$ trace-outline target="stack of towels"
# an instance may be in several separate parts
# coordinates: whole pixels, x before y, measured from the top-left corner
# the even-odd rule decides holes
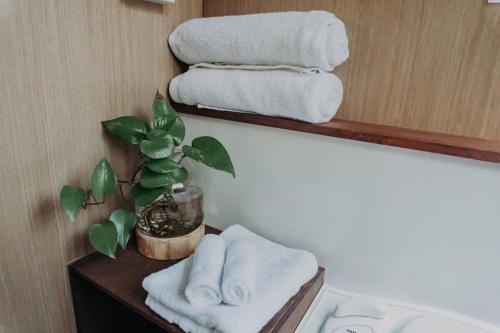
[[[226,111],[253,112],[271,116],[285,117],[313,123],[327,122],[335,115],[342,101],[343,90],[341,81],[333,74],[329,72],[349,58],[348,41],[344,23],[333,14],[322,10],[308,12],[287,12],[204,18],[190,20],[178,26],[169,37],[170,48],[177,58],[191,66],[187,72],[176,77],[171,81],[169,89],[170,96],[175,102]]]
[[[148,293],[146,304],[155,312],[170,322],[179,325],[185,332],[198,333],[256,333],[284,306],[291,297],[297,293],[301,286],[314,277],[318,268],[317,262],[314,256],[306,251],[288,248],[265,239],[251,232],[239,225],[233,225],[219,235],[206,235],[198,245],[194,255],[168,268],[146,277],[143,282],[143,287]]]

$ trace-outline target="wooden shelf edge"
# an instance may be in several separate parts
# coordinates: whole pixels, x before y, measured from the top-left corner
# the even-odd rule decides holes
[[[181,113],[247,123],[297,131],[366,142],[403,148],[448,155],[477,160],[500,163],[500,141],[481,139],[429,132],[382,125],[364,123],[342,120],[333,120],[327,123],[319,124],[311,124],[293,120],[246,113],[230,112],[196,108],[198,107],[173,103],[174,108]]]

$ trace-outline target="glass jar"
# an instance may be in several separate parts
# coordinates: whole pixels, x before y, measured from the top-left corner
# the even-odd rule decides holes
[[[189,185],[185,186],[184,185],[176,187],[172,196],[162,196],[151,204],[144,207],[136,207],[136,213],[138,217],[137,227],[143,232],[151,236],[164,238],[181,236],[191,232],[201,225],[203,218],[203,193],[200,187]]]

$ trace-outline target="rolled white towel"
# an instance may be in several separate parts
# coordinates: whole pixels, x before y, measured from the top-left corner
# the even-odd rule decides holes
[[[222,295],[220,286],[225,256],[225,242],[219,235],[207,235],[202,238],[195,251],[193,259],[193,263],[187,286],[185,290],[185,295],[189,302],[193,304],[202,306],[209,305],[215,305],[222,302]]]
[[[175,102],[212,108],[248,112],[253,112],[265,115],[290,118],[312,123],[328,122],[336,113],[341,103],[343,90],[341,81],[332,73],[322,73],[308,75],[285,70],[255,70],[193,68],[171,80],[169,88],[170,96]]]
[[[243,239],[232,242],[226,249],[226,260],[224,266],[221,286],[224,303],[232,305],[240,305],[249,302],[253,297],[255,292],[256,266],[257,250],[253,241]]]
[[[235,64],[262,65],[291,65],[303,67],[316,67],[329,72],[347,59],[349,54],[347,36],[344,24],[334,14],[324,11],[310,11],[308,12],[286,12],[216,17],[192,19],[181,24],[172,32],[169,38],[169,45],[176,57],[188,64],[207,62],[215,63],[219,62]]]

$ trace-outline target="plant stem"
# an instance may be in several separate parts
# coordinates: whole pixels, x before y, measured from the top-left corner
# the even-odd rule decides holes
[[[105,203],[105,199],[103,197],[103,200],[99,202],[95,197],[92,192],[91,190],[87,190],[86,195],[86,199],[84,203],[84,207],[86,210],[87,206],[94,205],[100,205]],[[93,202],[89,202],[90,198],[94,199],[93,200]]]
[[[96,205],[100,205],[105,203],[104,199],[103,201],[99,202],[87,202],[86,204],[87,206]]]
[[[126,184],[133,185],[137,183],[138,182],[123,180],[117,180],[118,184]]]
[[[123,200],[127,205],[130,204],[130,201],[126,198],[124,194],[122,185],[124,184],[121,183],[119,184],[120,194]]]
[[[139,182],[134,181],[138,174],[147,162],[147,160],[139,164],[133,174],[132,178],[129,180],[117,180],[121,197],[126,204],[130,204],[130,202],[125,196],[123,188],[123,184],[134,185]],[[86,191],[86,198],[82,206],[85,210],[88,206],[101,205],[105,203],[105,198],[102,199],[102,201],[98,201],[90,189]],[[90,201],[91,198],[94,201]]]
[[[148,161],[142,161],[144,162],[140,163],[134,172],[131,178],[130,183],[133,183],[134,182],[137,175],[147,162]]]
[[[182,155],[179,159],[177,163],[180,163],[186,156],[187,155],[183,154]]]

